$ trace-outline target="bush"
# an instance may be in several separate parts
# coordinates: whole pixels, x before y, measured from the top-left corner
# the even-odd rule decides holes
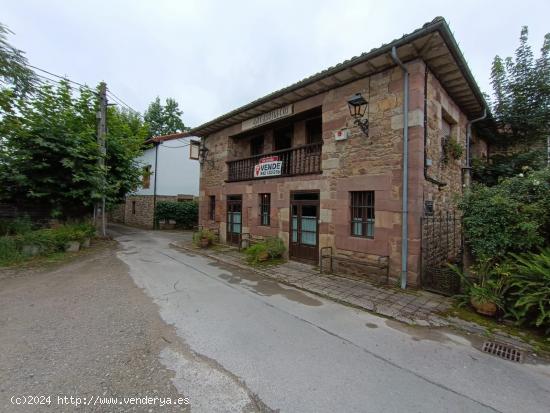
[[[548,241],[550,233],[550,169],[539,171],[506,179],[497,185],[489,187],[480,184],[474,185],[470,191],[465,194],[459,205],[463,213],[464,231],[467,243],[471,248],[475,256],[479,259],[495,258],[502,259],[510,252],[520,252],[533,250]]]
[[[23,234],[27,232],[32,231],[33,227],[33,223],[28,216],[11,219],[6,219],[0,220],[0,235],[14,235]]]
[[[248,262],[253,264],[270,259],[274,259],[282,257],[283,253],[285,252],[285,248],[284,244],[282,240],[276,237],[270,237],[265,240],[257,243],[253,245],[246,249],[245,253],[247,257]]]
[[[185,229],[192,229],[198,224],[198,203],[194,201],[177,202],[171,201],[162,201],[157,203],[155,217],[157,221],[162,220],[175,220],[177,227]]]
[[[209,245],[213,244],[216,238],[214,232],[208,229],[201,229],[193,234],[193,242],[196,247],[200,246],[201,239],[205,238],[209,240]]]
[[[286,249],[284,243],[280,238],[276,237],[270,237],[265,240],[266,249],[268,253],[271,258],[280,258],[284,253]]]
[[[507,315],[512,317],[520,324],[544,328],[548,334],[550,331],[550,248],[548,247],[537,253],[511,254],[512,258],[509,262],[512,267],[511,276],[506,304]]]
[[[18,247],[14,237],[4,236],[0,238],[0,266],[4,266],[19,261],[23,257]]]

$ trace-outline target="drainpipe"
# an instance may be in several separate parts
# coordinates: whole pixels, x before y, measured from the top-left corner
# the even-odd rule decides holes
[[[466,146],[466,157],[465,176],[464,183],[466,188],[469,188],[471,184],[471,157],[470,153],[471,131],[471,124],[475,123],[485,119],[487,114],[486,108],[484,108],[482,116],[467,122]]]
[[[394,62],[402,68],[404,78],[403,91],[403,171],[402,194],[402,225],[401,270],[401,288],[405,289],[407,285],[408,248],[408,123],[409,101],[409,73],[407,69],[400,59],[398,58],[395,46],[391,49],[391,56]]]
[[[157,176],[158,154],[158,150],[160,143],[155,143],[155,157],[154,178],[154,183],[153,204],[153,229],[157,229],[157,222],[155,217],[156,215],[157,193]]]

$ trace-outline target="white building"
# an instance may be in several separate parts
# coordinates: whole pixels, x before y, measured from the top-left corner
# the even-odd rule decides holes
[[[159,201],[183,201],[192,200],[198,195],[199,187],[199,161],[190,158],[191,138],[184,137],[184,133],[176,133],[170,135],[160,136],[152,138],[148,141],[150,145],[137,160],[144,170],[141,187],[132,194],[127,196],[126,201],[120,208],[112,213],[112,221],[148,228],[153,228],[155,204]]]

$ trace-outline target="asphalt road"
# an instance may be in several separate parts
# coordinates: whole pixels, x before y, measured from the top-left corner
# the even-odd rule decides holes
[[[178,391],[190,398],[192,411],[205,412],[239,411],[325,412],[548,412],[550,404],[550,367],[542,364],[516,364],[480,352],[471,345],[472,338],[461,336],[446,330],[404,327],[398,323],[326,300],[257,276],[250,272],[222,266],[203,257],[181,252],[169,247],[170,239],[185,236],[174,233],[144,231],[117,226],[111,230],[123,247],[116,255],[127,264],[132,278],[158,306],[161,318],[174,327],[179,340],[179,346],[167,346],[160,351],[160,362],[175,373],[173,381]]]
[[[0,412],[84,411],[103,412],[123,411],[262,412],[502,412],[547,412],[550,405],[550,367],[540,364],[514,364],[480,352],[471,345],[472,338],[439,329],[412,328],[287,287],[249,272],[222,266],[201,257],[170,248],[170,241],[188,238],[190,234],[144,231],[115,225],[110,229],[117,241],[101,245],[67,264],[31,270],[0,271]],[[188,398],[190,405],[172,406],[125,404],[59,405],[57,395],[85,398],[134,397]],[[53,395],[52,405],[12,405],[11,396]]]

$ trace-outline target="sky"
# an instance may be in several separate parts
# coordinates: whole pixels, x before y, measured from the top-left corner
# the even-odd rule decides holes
[[[411,32],[437,16],[443,16],[449,24],[482,91],[490,92],[490,66],[495,55],[511,56],[517,46],[521,25],[529,26],[531,44],[538,54],[545,33],[550,32],[550,1],[469,1],[313,0],[242,1],[200,0],[93,0],[2,0],[0,20],[15,33],[9,39],[11,44],[24,51],[30,64],[92,86],[104,80],[111,91],[134,109],[143,112],[156,96],[175,98],[184,112],[183,119],[186,125],[193,127],[310,75]]]

